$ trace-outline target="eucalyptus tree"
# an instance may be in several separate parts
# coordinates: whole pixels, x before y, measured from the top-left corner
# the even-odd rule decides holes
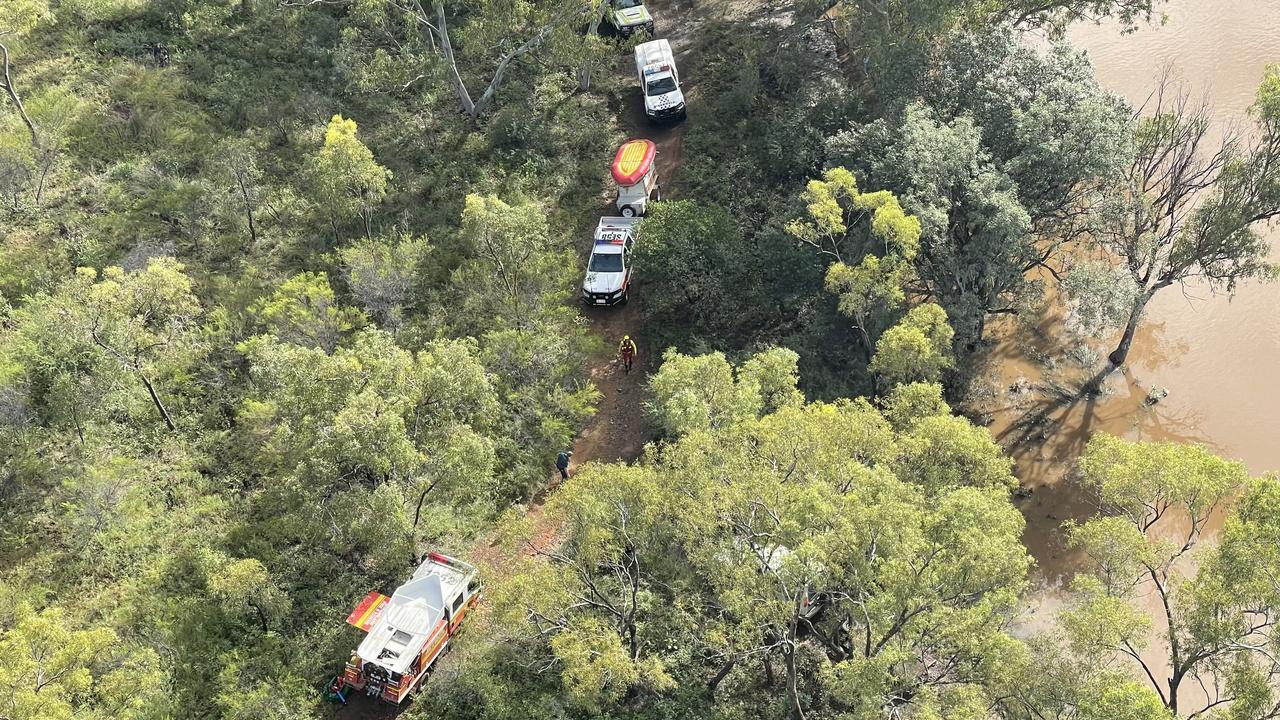
[[[1166,73],[1134,121],[1129,136],[1132,148],[1117,189],[1106,195],[1093,211],[1091,234],[1101,255],[1128,275],[1125,284],[1131,293],[1121,312],[1110,319],[1123,330],[1117,346],[1108,357],[1114,367],[1124,364],[1148,304],[1158,291],[1177,285],[1197,284],[1231,295],[1243,280],[1275,278],[1276,270],[1260,228],[1280,214],[1280,66],[1270,66],[1267,70],[1249,112],[1254,121],[1254,137],[1246,141],[1228,132],[1215,143],[1216,130],[1208,103],[1195,100]],[[1101,298],[1079,295],[1081,303],[1096,303]]]
[[[117,267],[106,268],[100,275],[91,268],[81,268],[51,293],[39,295],[13,314],[4,344],[10,372],[35,394],[32,399],[43,409],[43,422],[75,428],[83,440],[83,424],[90,418],[113,412],[119,417],[135,417],[133,388],[144,391],[155,416],[171,431],[178,430],[178,420],[168,404],[166,384],[182,382],[203,349],[199,336],[198,322],[202,309],[182,265],[171,258],[152,259],[144,270],[128,273]],[[126,385],[127,378],[135,379],[136,385]]]
[[[663,370],[709,392],[696,422],[681,422],[671,440],[652,450],[638,466],[589,465],[560,489],[550,506],[561,534],[553,543],[530,536],[532,557],[493,590],[503,641],[537,674],[554,676],[570,697],[595,714],[622,710],[622,702],[654,704],[676,693],[681,711],[705,716],[721,709],[796,717],[983,717],[1010,664],[1027,656],[1010,632],[1030,561],[1019,540],[1024,520],[1009,501],[1011,464],[985,431],[950,415],[937,386],[913,385],[890,395],[892,423],[867,401],[803,404],[796,396],[791,372],[768,372],[775,382],[752,382],[759,369],[739,368],[737,383],[724,359],[672,356]],[[763,415],[767,395],[788,399]],[[779,354],[766,363],[787,370],[787,357]]]
[[[1026,46],[1011,31],[955,32],[938,45],[928,71],[896,82],[882,91],[883,117],[832,136],[827,145],[827,164],[850,167],[863,182],[895,192],[905,209],[922,222],[920,249],[915,259],[920,292],[946,308],[962,345],[970,346],[982,338],[989,316],[1016,313],[1037,297],[1040,288],[1032,276],[1039,270],[1061,275],[1061,249],[1086,237],[1091,211],[1124,161],[1130,112],[1121,99],[1099,87],[1085,55],[1060,43],[1041,50]]]
[[[875,183],[892,189],[920,225],[918,251],[912,258],[923,293],[945,307],[964,340],[972,343],[981,337],[989,314],[1015,312],[1027,289],[1026,272],[1042,258],[1031,237],[1031,217],[1019,200],[1017,186],[995,163],[983,144],[981,131],[967,116],[945,123],[930,108],[917,104],[908,108],[902,122],[896,125],[882,119],[832,139],[830,149],[832,162],[853,162]]]
[[[804,245],[808,245],[830,262],[826,272],[826,288],[838,296],[840,312],[853,320],[862,351],[869,362],[874,351],[876,337],[906,303],[906,286],[914,276],[913,262],[920,248],[921,220],[906,213],[893,193],[883,190],[871,192],[861,191],[852,172],[841,166],[824,171],[822,179],[811,180],[801,196],[805,211],[786,225],[788,234]]]
[[[759,416],[762,400],[755,386],[736,376],[734,369],[722,353],[689,356],[670,348],[664,353],[662,365],[649,381],[652,399],[647,406],[659,428],[675,437],[693,430],[713,430],[729,426]]]
[[[20,39],[31,32],[40,22],[50,17],[50,9],[46,0],[12,0],[0,8],[0,89],[4,90],[16,111],[29,131],[32,147],[38,147],[41,142],[39,130],[27,111],[13,79],[11,66],[10,47],[14,38]]]
[[[107,716],[130,720],[155,717],[133,700],[151,704],[155,711],[164,712],[168,704],[161,686],[147,671],[156,658],[152,655],[136,665],[118,634],[105,627],[83,627],[62,608],[52,607],[37,611],[24,605],[14,609],[16,622],[0,624],[0,692],[3,696],[4,717],[16,720],[51,720],[55,718]],[[136,682],[131,694],[118,692],[113,686]]]
[[[919,382],[939,382],[944,371],[954,368],[951,346],[954,332],[948,322],[945,310],[936,304],[925,303],[911,309],[899,322],[885,331],[877,341],[874,355],[868,369],[890,385]]]
[[[1197,445],[1131,442],[1100,434],[1090,442],[1080,462],[1084,481],[1100,498],[1103,513],[1069,530],[1071,544],[1085,553],[1085,571],[1073,582],[1074,600],[1061,616],[1067,638],[1085,666],[1121,671],[1127,668],[1147,682],[1145,692],[1177,718],[1216,716],[1261,720],[1280,716],[1280,670],[1274,660],[1274,626],[1280,607],[1280,554],[1275,543],[1280,537],[1280,491],[1274,478],[1250,478],[1242,463],[1222,459]],[[1226,518],[1216,545],[1204,541],[1220,515]],[[1143,596],[1154,600],[1154,618],[1137,604]]]
[[[810,0],[799,4],[803,12],[810,14],[831,13],[837,29],[865,73],[879,87],[927,69],[928,54],[947,36],[960,30],[983,34],[1010,29],[1046,30],[1050,35],[1061,36],[1070,24],[1083,21],[1094,22],[1113,17],[1127,28],[1162,17],[1157,9],[1163,0],[962,0],[951,2],[944,0]]]
[[[393,238],[365,239],[338,251],[348,286],[367,312],[383,327],[392,331],[399,329],[403,322],[405,313],[415,305],[415,299],[412,292],[419,268],[432,249],[426,238],[407,236]]]
[[[340,305],[326,274],[305,272],[294,276],[282,282],[271,295],[259,301],[253,309],[271,335],[286,342],[319,349],[331,354],[349,333],[362,326],[364,319],[358,310]]]
[[[385,65],[390,57],[406,66],[398,75],[407,78],[401,90],[425,78],[443,82],[454,95],[463,114],[476,122],[493,107],[507,74],[515,64],[555,44],[563,55],[578,58],[579,82],[589,84],[589,66],[598,40],[594,32],[584,35],[576,32],[580,25],[596,23],[596,17],[603,15],[605,4],[599,0],[559,0],[535,3],[490,3],[461,0],[379,0],[375,2],[351,2],[348,20],[354,32],[343,40],[361,47],[345,49],[355,63],[368,62],[367,49],[375,49],[375,59]],[[317,3],[306,0],[282,0],[285,6],[309,6]]]
[[[344,220],[354,215],[360,218],[366,237],[372,239],[372,222],[374,209],[382,202],[386,195],[391,172],[377,163],[371,151],[356,137],[357,127],[355,121],[334,114],[326,128],[323,145],[312,166],[312,180],[321,208],[329,217],[336,233]]]

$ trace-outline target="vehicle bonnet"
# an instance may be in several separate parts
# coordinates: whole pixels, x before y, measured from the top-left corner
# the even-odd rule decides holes
[[[615,24],[622,26],[630,26],[643,24],[651,21],[652,17],[646,8],[642,5],[634,7],[626,8],[621,8],[614,10],[614,14]]]
[[[591,294],[613,293],[621,290],[625,281],[625,270],[623,266],[623,246],[619,243],[604,241],[598,241],[594,247],[583,283],[583,290]]]

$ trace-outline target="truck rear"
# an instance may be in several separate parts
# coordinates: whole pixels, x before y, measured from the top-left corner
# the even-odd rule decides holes
[[[426,680],[434,665],[447,650],[469,612],[478,605],[482,590],[477,568],[460,560],[437,553],[428,553],[409,581],[397,588],[390,597],[374,592],[368,594],[346,621],[368,633],[347,662],[339,689],[352,688],[393,704],[401,704]]]

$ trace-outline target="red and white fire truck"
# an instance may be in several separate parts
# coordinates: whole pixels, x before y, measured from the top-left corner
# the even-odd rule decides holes
[[[475,567],[460,560],[437,553],[429,553],[408,582],[398,587],[390,597],[372,591],[366,596],[347,619],[348,623],[368,633],[347,662],[339,690],[350,688],[391,703],[400,704],[425,681],[436,661],[446,652],[469,612],[479,603],[482,587]]]

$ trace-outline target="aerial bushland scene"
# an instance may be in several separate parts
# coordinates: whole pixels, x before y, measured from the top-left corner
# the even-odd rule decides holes
[[[1266,720],[1280,716],[1280,340],[1280,265],[1280,6],[1265,0],[0,0],[0,720],[309,720],[385,718],[459,720]]]

